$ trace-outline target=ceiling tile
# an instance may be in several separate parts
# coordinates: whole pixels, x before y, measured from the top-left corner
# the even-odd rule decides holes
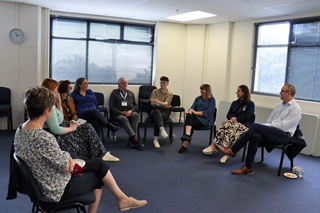
[[[166,17],[180,14],[189,12],[194,11],[193,9],[181,7],[179,6],[172,6],[170,7],[169,7],[154,11],[145,13],[148,14],[150,14],[162,17]]]
[[[284,15],[284,14],[274,11],[270,10],[266,8],[261,8],[261,9],[246,11],[241,12],[233,14],[228,14],[228,16],[232,17],[234,14],[234,17],[238,17],[236,16],[243,17],[241,18],[245,20],[252,19],[256,19],[268,17],[272,17]]]
[[[320,5],[320,0],[314,0],[316,1],[312,1],[290,4],[292,5],[287,5],[275,7],[269,8],[272,9],[272,10],[280,12],[284,14],[295,14],[305,12],[319,11]]]
[[[194,1],[189,1],[185,3],[183,3],[183,6],[192,8],[205,7],[214,8],[222,6],[227,5],[238,3],[245,2],[242,0],[196,0]]]
[[[286,5],[294,3],[301,2],[314,1],[312,0],[267,0],[269,1],[263,0],[249,0],[250,3],[251,1],[251,3],[266,7],[271,7],[275,6]]]
[[[92,5],[84,4],[76,4],[73,2],[63,2],[61,3],[60,3],[51,8],[50,9],[58,11],[74,12],[78,12],[87,8],[91,6]]]
[[[109,13],[106,13],[106,15],[111,16],[122,17],[129,18],[127,17],[132,17],[142,14],[138,12],[131,12],[120,10],[116,10]]]
[[[159,10],[165,8],[173,6],[171,4],[155,1],[145,1],[131,6],[129,6],[121,10],[128,11],[134,12],[135,11],[140,11],[144,13],[151,12],[157,10]]]
[[[93,14],[102,15],[113,12],[114,10],[115,12],[115,9],[103,7],[95,6],[96,5],[92,6],[91,6],[79,11],[79,12],[87,14]]]
[[[138,3],[146,1],[147,0],[105,0],[103,1],[98,3],[96,6],[100,6],[110,8],[118,9],[122,9],[126,7],[128,7],[132,5],[138,4]]]
[[[218,12],[217,12],[218,14],[225,13],[236,13],[238,12],[250,10],[262,8],[261,6],[256,5],[246,2],[238,2],[240,3],[236,3],[223,6],[216,8]]]
[[[49,9],[53,7],[63,1],[61,0],[25,0],[24,3],[36,5],[38,5],[42,7],[49,8]]]

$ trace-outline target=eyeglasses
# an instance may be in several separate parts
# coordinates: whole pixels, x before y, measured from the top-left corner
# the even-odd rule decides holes
[[[160,84],[166,84],[168,82],[165,81],[161,81]]]
[[[120,82],[120,84],[128,85],[127,84],[127,82]]]
[[[282,90],[279,92],[288,92],[290,91],[286,91]]]

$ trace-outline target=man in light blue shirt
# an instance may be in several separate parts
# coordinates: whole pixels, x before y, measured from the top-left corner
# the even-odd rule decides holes
[[[294,86],[289,84],[285,84],[282,88],[280,94],[283,102],[278,104],[274,109],[265,124],[254,123],[244,135],[239,139],[235,143],[231,148],[218,147],[223,153],[229,155],[233,157],[245,144],[249,142],[248,152],[244,166],[237,170],[232,170],[232,174],[253,174],[253,170],[252,165],[256,153],[258,148],[258,142],[263,139],[265,143],[283,145],[288,144],[296,129],[300,119],[301,119],[301,109],[299,105],[295,102],[294,96],[296,91]]]

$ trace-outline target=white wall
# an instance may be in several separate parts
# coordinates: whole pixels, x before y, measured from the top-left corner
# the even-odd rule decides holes
[[[236,99],[235,91],[238,85],[243,84],[251,85],[251,73],[253,49],[254,27],[254,22],[260,22],[319,15],[319,13],[311,13],[295,16],[231,23],[224,23],[208,25],[189,25],[161,22],[157,23],[157,29],[155,55],[155,85],[159,87],[159,77],[166,74],[170,79],[169,90],[181,96],[183,106],[188,109],[199,92],[199,88],[202,83],[207,83],[211,85],[218,105],[221,100],[230,101]],[[0,2],[0,86],[9,87],[12,91],[13,119],[14,129],[23,121],[23,108],[22,103],[24,91],[30,86],[38,84],[44,77],[48,77],[48,60],[49,19],[50,11],[37,6],[5,2]],[[280,101],[278,97],[271,97],[259,95],[252,95],[252,99],[257,105],[272,108]],[[9,30],[16,27],[20,28],[26,32],[26,40],[20,44],[13,44],[8,37]],[[320,115],[320,103],[298,101],[303,112]],[[109,98],[109,93],[118,86],[96,85],[89,85],[92,90],[104,93],[106,102]],[[6,118],[0,118],[0,129],[6,129]],[[138,95],[138,86],[129,86],[128,88]]]
[[[23,98],[24,92],[28,87],[39,83],[40,79],[42,78],[41,73],[41,35],[42,11],[41,7],[22,4],[4,2],[0,2],[0,83],[1,86],[10,88],[12,93],[11,97],[13,109],[13,125],[15,129],[23,120]],[[26,38],[24,42],[17,44],[11,42],[8,35],[12,28],[20,28],[25,32]],[[0,117],[0,129],[6,129],[6,117]]]

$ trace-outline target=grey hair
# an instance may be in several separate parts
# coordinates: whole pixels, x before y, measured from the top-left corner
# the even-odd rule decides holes
[[[291,94],[293,98],[296,92],[295,87],[293,85],[289,84],[285,84],[284,87],[285,85],[290,93],[291,93]]]
[[[74,88],[74,90],[73,91],[77,93],[79,93],[80,89],[79,85],[82,85],[83,81],[87,78],[81,77],[79,77],[76,81]]]
[[[122,77],[121,76],[118,80],[118,85],[121,81],[122,80],[126,80],[126,78]]]

